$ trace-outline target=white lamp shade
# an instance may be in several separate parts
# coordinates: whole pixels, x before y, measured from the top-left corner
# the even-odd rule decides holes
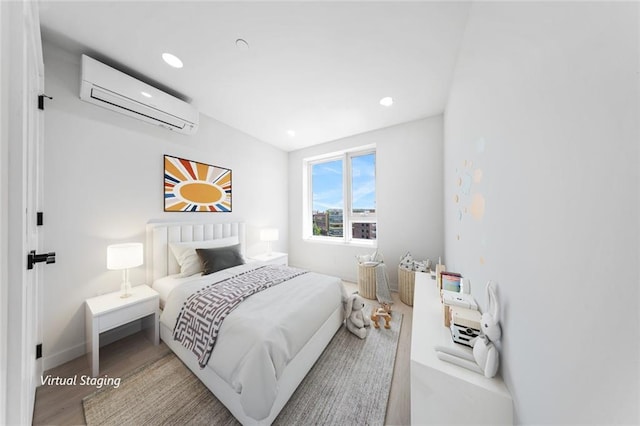
[[[143,243],[125,243],[123,244],[108,245],[107,250],[107,269],[112,270],[117,270],[130,268],[142,265],[143,263]]]
[[[277,228],[265,228],[260,231],[260,240],[263,241],[277,241],[279,238],[279,232]]]

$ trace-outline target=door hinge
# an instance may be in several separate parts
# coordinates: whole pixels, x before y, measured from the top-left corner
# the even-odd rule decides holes
[[[52,100],[53,98],[44,94],[38,96],[38,109],[43,110],[44,110],[44,98],[46,98]]]
[[[45,262],[47,264],[56,263],[56,253],[52,252],[41,254],[36,254],[36,250],[31,250],[27,257],[27,269],[32,270],[35,263]]]
[[[43,224],[43,212],[37,212],[37,226],[42,226]]]
[[[42,343],[40,343],[36,345],[36,359],[38,359],[42,358]]]

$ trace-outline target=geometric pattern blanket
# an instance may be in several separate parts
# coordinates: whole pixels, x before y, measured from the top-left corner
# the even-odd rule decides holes
[[[173,333],[174,340],[178,341],[197,356],[200,368],[204,368],[208,362],[216,342],[219,331],[225,318],[243,301],[252,295],[261,291],[308,272],[303,270],[281,265],[266,265],[206,286],[194,293],[185,301],[177,318]]]

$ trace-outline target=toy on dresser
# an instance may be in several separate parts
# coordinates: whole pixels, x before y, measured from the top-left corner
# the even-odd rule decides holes
[[[450,308],[450,329],[453,341],[467,346],[472,347],[472,340],[481,334],[481,316],[480,311],[454,306]]]
[[[488,378],[494,377],[497,372],[499,364],[499,354],[497,349],[492,342],[497,342],[501,337],[501,328],[499,322],[499,305],[494,285],[490,280],[486,287],[487,300],[489,305],[487,311],[480,318],[480,326],[482,334],[469,340],[468,344],[473,348],[471,352],[460,349],[437,346],[435,348],[438,358],[451,363],[455,364],[484,375]]]
[[[466,294],[442,290],[441,294],[443,306],[444,322],[444,327],[449,327],[451,318],[451,309],[455,307],[473,311],[478,311],[478,307],[476,302],[470,294]]]

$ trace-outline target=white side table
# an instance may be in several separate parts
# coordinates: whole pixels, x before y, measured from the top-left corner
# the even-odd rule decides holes
[[[119,291],[91,298],[86,300],[86,351],[88,356],[92,376],[99,376],[99,334],[139,319],[143,319],[143,326],[148,332],[148,337],[155,345],[159,345],[159,329],[158,325],[159,313],[159,293],[145,285],[132,287],[130,296],[122,299]]]
[[[288,254],[280,252],[273,252],[270,254],[262,254],[250,257],[253,260],[264,262],[270,264],[283,265],[288,266]]]

